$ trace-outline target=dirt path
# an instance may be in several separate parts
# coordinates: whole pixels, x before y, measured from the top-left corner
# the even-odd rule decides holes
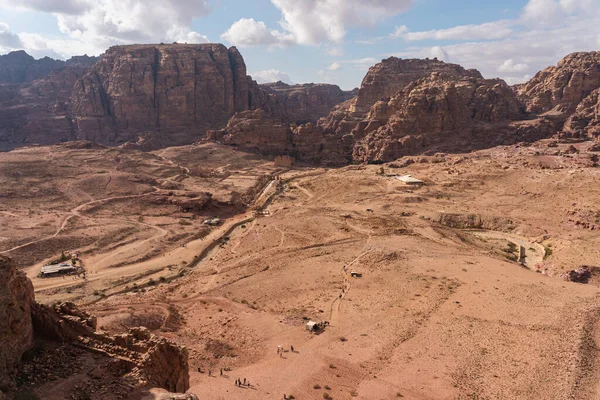
[[[14,247],[10,249],[0,252],[0,254],[8,253],[15,250],[34,244],[57,237],[64,229],[67,225],[70,219],[74,217],[84,217],[79,213],[82,209],[90,205],[113,200],[122,199],[133,198],[146,196],[150,193],[144,193],[146,194],[138,195],[115,196],[107,198],[89,201],[89,202],[81,204],[70,210],[69,214],[63,221],[60,226],[54,234],[43,238],[39,239],[20,245]],[[84,218],[90,218],[89,216]]]

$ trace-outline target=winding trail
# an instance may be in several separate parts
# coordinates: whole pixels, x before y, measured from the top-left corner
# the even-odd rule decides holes
[[[0,252],[0,254],[4,254],[37,243],[57,237],[65,228],[70,220],[75,217],[89,218],[93,219],[94,218],[82,216],[80,213],[82,209],[90,205],[104,202],[114,200],[121,199],[134,198],[146,196],[154,192],[144,193],[146,194],[137,195],[115,196],[102,199],[95,200],[85,203],[81,204],[70,210],[69,214],[63,221],[60,226],[55,233],[49,236],[22,244],[6,250]],[[134,223],[134,221],[125,221],[129,222]],[[152,225],[144,224],[150,226]]]

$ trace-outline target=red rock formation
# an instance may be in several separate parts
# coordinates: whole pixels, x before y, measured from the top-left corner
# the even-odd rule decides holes
[[[76,139],[70,116],[70,98],[72,89],[76,81],[82,77],[88,70],[84,67],[64,67],[51,72],[45,78],[25,84],[12,84],[0,85],[0,151],[32,143],[45,144],[50,144]]]
[[[404,155],[414,154],[424,147],[435,146],[437,150],[451,150],[456,146],[458,150],[479,145],[486,146],[494,143],[496,139],[490,129],[508,125],[510,121],[521,118],[517,97],[503,80],[488,80],[466,76],[457,79],[455,75],[434,72],[428,77],[417,80],[398,92],[388,101],[378,101],[371,109],[366,119],[360,122],[352,132],[357,142],[354,148],[353,159],[361,161],[392,161]],[[451,140],[450,136],[456,139],[467,136],[468,140]]]
[[[342,91],[337,85],[325,84],[313,84],[289,85],[280,81],[274,83],[259,85],[268,93],[273,95],[277,109],[276,111],[284,121],[292,123],[298,123],[317,122],[319,119],[328,115],[334,106],[350,99],[356,94],[354,91]]]
[[[592,93],[579,103],[575,112],[567,121],[563,129],[562,135],[564,136],[576,138],[593,138],[600,139],[600,89],[596,89]]]
[[[564,58],[555,66],[549,67],[539,72],[528,82],[518,87],[518,93],[526,105],[527,111],[537,114],[545,113],[551,110],[558,113],[566,115],[565,120],[569,113],[574,112],[580,102],[600,86],[600,52],[579,52],[570,54]]]
[[[23,353],[33,346],[33,335],[31,313],[31,307],[34,302],[34,296],[33,285],[23,272],[16,270],[8,258],[0,255],[0,375],[0,397],[13,383],[13,378]]]
[[[154,335],[145,328],[132,328],[128,333],[114,336],[101,332],[96,331],[96,317],[78,309],[73,303],[64,303],[52,307],[36,304],[32,308],[32,314],[34,330],[37,337],[63,342],[76,343],[82,347],[125,361],[129,366],[129,374],[139,379],[142,386],[147,384],[174,392],[184,393],[189,387],[189,377],[188,352],[186,348],[179,346],[168,340]]]
[[[257,107],[262,99],[262,94],[253,92],[257,88],[246,75],[246,67],[240,54],[235,47],[228,49],[220,44],[198,44],[192,45],[174,44],[170,45],[147,45],[117,46],[110,48],[86,75],[76,83],[72,97],[72,104],[74,119],[79,138],[91,140],[106,144],[119,144],[129,141],[136,141],[138,136],[148,132],[158,133],[164,144],[191,143],[204,135],[207,129],[222,128],[234,113]]]
[[[455,77],[464,76],[476,78],[481,78],[481,74],[475,70],[466,70],[459,65],[447,63],[433,59],[402,59],[394,57],[390,57],[370,68],[363,81],[356,97],[339,105],[333,109],[331,114],[320,124],[325,130],[342,134],[349,133],[359,121],[365,117],[375,103],[385,98],[389,98],[415,80],[428,76],[434,72],[442,72]]]

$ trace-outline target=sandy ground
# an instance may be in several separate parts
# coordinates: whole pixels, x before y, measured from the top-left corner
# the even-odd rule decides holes
[[[213,229],[204,240],[183,240],[185,247],[164,248],[144,261],[132,261],[116,268],[98,268],[96,284],[106,296],[78,296],[85,309],[97,315],[101,328],[116,333],[141,324],[190,348],[191,390],[202,399],[281,399],[292,394],[297,399],[501,399],[599,399],[598,364],[600,293],[597,285],[566,282],[561,275],[582,265],[598,266],[600,171],[581,143],[581,154],[565,154],[544,142],[528,147],[505,147],[463,155],[440,155],[412,158],[416,162],[400,169],[394,163],[381,166],[351,166],[339,169],[301,168],[280,174],[254,201],[253,209],[266,210],[263,216],[250,210],[231,214],[223,226]],[[148,243],[160,230],[152,229],[114,250],[115,257]],[[393,177],[408,173],[427,182],[423,187],[408,187]],[[86,258],[89,265],[111,264],[111,252],[96,252]],[[509,243],[527,248],[525,266],[513,261]],[[187,147],[163,152],[177,166],[191,149]],[[306,320],[330,322],[320,335],[305,331]],[[173,278],[158,280],[166,274],[165,265],[173,266]],[[234,385],[237,377],[252,383],[243,389]],[[147,275],[127,281],[112,278],[116,276]],[[454,223],[440,222],[446,214],[455,214]],[[43,295],[45,283],[35,280],[36,289]],[[20,210],[4,207],[4,212],[19,214]],[[351,270],[362,274],[361,278],[350,277]],[[59,298],[68,294],[57,292],[48,297]],[[152,276],[156,284],[143,285]],[[465,227],[463,221],[480,221]],[[277,354],[279,344],[286,352]]]

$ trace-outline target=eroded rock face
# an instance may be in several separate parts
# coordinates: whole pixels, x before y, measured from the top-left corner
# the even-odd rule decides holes
[[[487,133],[493,128],[504,128],[513,120],[520,118],[521,114],[516,96],[509,86],[502,79],[488,80],[467,75],[457,79],[455,75],[443,73],[433,73],[428,77],[417,80],[398,92],[388,101],[383,100],[374,104],[366,118],[357,125],[352,132],[356,140],[353,159],[363,161],[392,161],[404,155],[414,154],[426,146],[437,145],[437,150],[452,150],[453,146],[467,147],[476,146],[479,141],[481,146],[494,144],[495,138],[493,133]],[[451,136],[456,138],[470,136],[469,140],[452,141]]]
[[[359,121],[363,119],[369,112],[372,106],[377,102],[393,96],[412,82],[436,72],[441,72],[454,77],[464,77],[483,78],[477,70],[467,70],[458,65],[443,62],[436,59],[402,59],[394,57],[390,57],[371,67],[363,80],[357,96],[335,107],[327,118],[319,124],[323,129],[340,134],[349,133]]]
[[[129,366],[129,374],[139,380],[141,384],[155,386],[173,392],[184,393],[189,387],[189,376],[188,353],[187,349],[167,339],[159,337],[151,333],[148,329],[143,327],[130,329],[128,333],[112,336],[96,330],[96,318],[86,312],[79,309],[72,303],[64,303],[52,307],[36,304],[32,308],[33,325],[36,337],[68,343],[76,343],[80,346],[121,360]]]
[[[337,85],[325,84],[309,84],[289,85],[280,81],[273,83],[260,85],[265,91],[273,96],[276,104],[276,113],[280,115],[281,119],[287,122],[300,124],[311,122],[315,123],[321,118],[327,116],[333,107],[352,98],[357,93],[354,91],[343,91]]]
[[[33,285],[23,272],[17,270],[8,258],[0,255],[0,375],[0,394],[8,389],[13,383],[13,378],[23,353],[33,346],[33,333],[31,315],[31,308],[34,301]]]
[[[75,126],[80,139],[86,139],[105,144],[119,144],[129,141],[134,141],[145,132],[159,132],[162,139],[169,144],[191,143],[203,136],[207,130],[225,126],[230,117],[236,112],[254,108],[259,105],[262,98],[260,94],[250,92],[256,88],[246,74],[246,68],[242,57],[235,47],[227,48],[220,44],[198,44],[192,45],[175,44],[171,45],[147,45],[117,46],[110,48],[86,75],[76,83],[71,99]]]
[[[600,89],[596,89],[582,101],[578,105],[574,114],[569,117],[563,129],[563,136],[575,138],[593,138],[600,139]]]
[[[336,135],[327,135],[323,133],[322,129],[311,123],[299,125],[294,124],[290,125],[273,118],[263,110],[256,110],[237,113],[229,122],[225,129],[217,131],[209,131],[207,139],[215,141],[241,149],[273,156],[284,154],[313,163],[329,165],[344,165],[348,163],[351,150],[351,144]]]
[[[596,89],[600,87],[600,52],[579,52],[571,54],[564,58],[555,66],[549,67],[539,72],[528,82],[519,86],[518,91],[519,95],[523,100],[529,112],[537,114],[544,113],[552,110],[556,113],[567,115],[575,111],[579,103]]]

